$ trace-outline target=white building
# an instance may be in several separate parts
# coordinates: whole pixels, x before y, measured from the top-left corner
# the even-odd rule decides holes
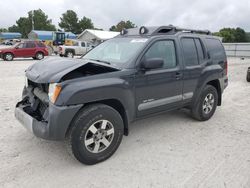
[[[90,42],[94,44],[95,45],[96,45],[106,40],[113,38],[121,33],[117,32],[109,31],[95,30],[87,29],[83,31],[78,37],[79,40],[84,41]]]

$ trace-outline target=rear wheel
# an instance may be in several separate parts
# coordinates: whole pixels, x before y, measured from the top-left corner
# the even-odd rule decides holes
[[[66,57],[71,58],[75,57],[74,56],[74,53],[71,51],[67,51],[66,53]]]
[[[211,85],[206,85],[201,94],[200,97],[192,109],[192,116],[196,119],[200,121],[205,121],[211,118],[213,115],[217,107],[218,103],[218,94],[216,88]]]
[[[15,56],[11,53],[6,53],[6,55],[5,53],[3,57],[5,61],[12,61],[14,57]]]
[[[123,121],[119,113],[114,109],[109,106],[101,104],[94,104],[96,105],[91,105],[82,110],[77,116],[73,122],[70,130],[67,137],[68,145],[71,151],[78,161],[79,160],[82,164],[92,165],[105,160],[112,156],[119,146],[121,142],[123,135]]]
[[[248,69],[246,78],[247,82],[250,82],[250,66]]]
[[[44,58],[44,54],[41,52],[37,52],[35,58],[38,60],[40,60]]]

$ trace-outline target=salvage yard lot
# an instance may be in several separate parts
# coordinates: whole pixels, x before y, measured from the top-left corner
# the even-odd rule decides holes
[[[0,61],[0,120],[1,124],[0,139],[0,187],[34,187],[38,186],[49,187],[140,187],[205,187],[250,187],[250,83],[246,83],[246,70],[250,64],[250,60],[229,59],[229,87],[225,90],[222,107],[218,107],[212,119],[206,122],[198,122],[190,118],[187,110],[182,110],[166,113],[138,121],[130,126],[130,135],[124,138],[121,145],[117,151],[108,161],[92,166],[85,166],[78,162],[67,153],[64,143],[43,140],[35,137],[24,129],[14,118],[14,110],[16,102],[21,98],[21,94],[24,83],[24,70],[30,65],[36,62],[30,59],[19,59],[12,62]]]

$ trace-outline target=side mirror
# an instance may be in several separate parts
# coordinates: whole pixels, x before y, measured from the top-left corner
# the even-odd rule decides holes
[[[19,46],[16,46],[15,49],[19,49]]]
[[[146,59],[143,61],[142,62],[142,68],[147,69],[145,70],[154,69],[162,68],[164,63],[164,60],[161,58],[149,58],[151,59]]]

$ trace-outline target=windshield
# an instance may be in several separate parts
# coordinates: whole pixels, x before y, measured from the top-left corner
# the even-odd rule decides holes
[[[82,57],[85,59],[95,60],[98,61],[103,62],[114,65],[115,66],[121,67],[122,66],[135,56],[138,51],[144,46],[147,40],[146,38],[115,38],[107,41],[99,45],[92,50],[84,56]]]

